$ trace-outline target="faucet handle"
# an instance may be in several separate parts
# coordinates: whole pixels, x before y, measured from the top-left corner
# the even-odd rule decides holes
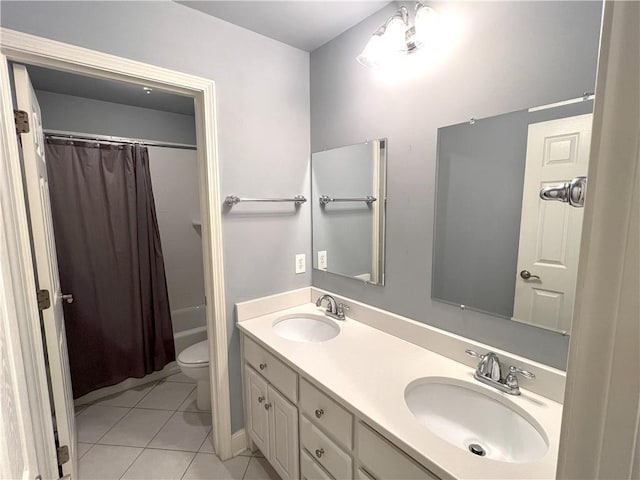
[[[509,368],[509,373],[514,375],[517,373],[528,379],[535,379],[536,375],[533,373],[515,366],[511,365]]]
[[[473,350],[468,349],[464,352],[468,355],[474,358],[483,359],[484,359],[485,355],[479,353]]]
[[[344,312],[344,311],[348,311],[350,310],[350,306],[347,305],[342,303],[338,303],[337,306],[337,313],[340,314]]]

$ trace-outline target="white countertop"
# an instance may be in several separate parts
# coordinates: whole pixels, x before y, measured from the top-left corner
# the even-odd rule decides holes
[[[301,372],[307,379],[316,384],[439,476],[444,477],[483,479],[555,479],[562,410],[561,404],[523,389],[520,396],[508,395],[474,380],[472,369],[464,365],[349,318],[344,321],[335,321],[342,330],[337,337],[321,343],[298,342],[284,339],[274,333],[271,325],[281,316],[299,313],[321,313],[325,310],[311,303],[240,322],[236,325],[245,333]],[[503,398],[529,413],[541,426],[549,441],[549,450],[541,460],[530,463],[506,463],[475,456],[446,442],[433,434],[414,417],[405,403],[404,394],[406,386],[413,381],[425,377],[446,377],[469,382],[470,387],[480,391],[487,391],[493,398]]]

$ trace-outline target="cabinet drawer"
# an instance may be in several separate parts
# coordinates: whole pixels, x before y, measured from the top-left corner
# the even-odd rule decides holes
[[[339,480],[348,479],[352,478],[352,458],[316,427],[303,415],[301,415],[301,443],[306,450],[334,477]]]
[[[403,452],[367,426],[365,424],[358,422],[357,427],[357,442],[359,459],[366,469],[372,475],[379,479],[400,479],[404,480],[415,479],[430,479],[437,480],[438,478],[420,466]]]
[[[252,366],[284,395],[293,402],[297,402],[297,374],[286,365],[246,336],[244,338],[244,352],[245,360]]]
[[[341,444],[351,450],[352,448],[352,439],[353,417],[349,412],[314,386],[304,379],[301,379],[300,390],[300,405],[301,409],[316,425],[320,426],[335,437]]]
[[[301,466],[301,476],[302,480],[332,480],[332,478],[319,466],[315,462],[306,450],[301,450],[300,454]]]

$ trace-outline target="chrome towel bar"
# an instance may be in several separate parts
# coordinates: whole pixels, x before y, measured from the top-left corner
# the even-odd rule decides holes
[[[373,196],[369,195],[365,197],[357,198],[333,198],[326,195],[319,196],[319,203],[324,206],[331,202],[365,202],[369,205],[378,200]]]
[[[308,200],[302,195],[297,195],[292,198],[242,198],[235,195],[230,195],[225,198],[224,203],[228,206],[232,206],[242,202],[294,202],[296,206],[298,206],[306,202]]]

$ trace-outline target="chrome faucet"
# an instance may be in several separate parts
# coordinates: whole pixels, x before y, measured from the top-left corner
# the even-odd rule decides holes
[[[334,319],[344,321],[345,319],[345,315],[344,311],[350,309],[347,305],[340,303],[336,302],[335,298],[328,294],[324,294],[317,299],[316,304],[317,308],[321,306],[324,300],[328,300],[328,304],[324,314]]]
[[[474,378],[482,383],[489,385],[503,392],[513,395],[520,395],[520,391],[519,387],[517,373],[530,380],[535,378],[535,374],[512,365],[509,368],[509,373],[503,376],[503,367],[497,355],[493,352],[489,352],[485,354],[480,354],[472,350],[466,350],[465,353],[470,356],[480,359],[474,374]]]

